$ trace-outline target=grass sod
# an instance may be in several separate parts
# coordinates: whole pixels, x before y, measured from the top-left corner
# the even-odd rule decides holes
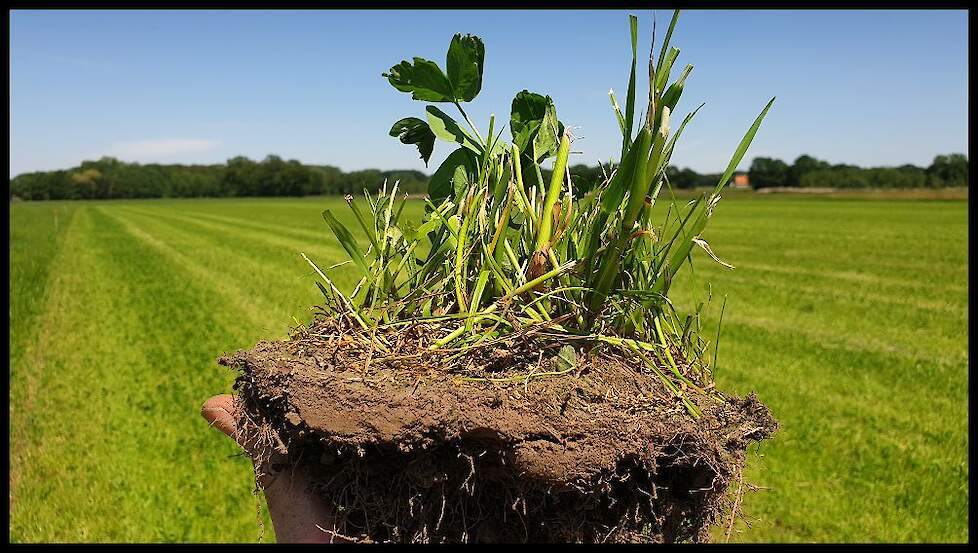
[[[691,65],[670,86],[672,65],[679,51],[668,44],[680,12],[675,11],[656,66],[649,57],[649,101],[636,124],[637,17],[630,16],[632,60],[624,117],[611,97],[624,134],[619,165],[591,193],[581,196],[565,176],[571,141],[551,98],[524,90],[513,99],[510,120],[511,144],[501,140],[493,116],[483,137],[459,104],[472,101],[481,89],[484,48],[478,36],[455,34],[447,53],[445,74],[435,62],[416,57],[383,73],[394,88],[424,102],[454,104],[469,129],[433,105],[426,106],[427,122],[412,116],[396,121],[389,134],[416,146],[426,162],[438,137],[455,149],[430,178],[422,222],[401,219],[406,200],[394,182],[362,200],[346,197],[357,224],[348,227],[328,208],[321,215],[351,262],[336,272],[360,276],[353,291],[343,292],[322,267],[304,253],[323,295],[322,316],[291,333],[288,344],[264,342],[219,361],[241,372],[234,386],[245,408],[238,422],[263,436],[290,464],[305,460],[323,472],[312,485],[337,513],[334,532],[368,542],[545,541],[624,542],[701,540],[706,527],[728,513],[727,483],[742,468],[745,445],[771,437],[778,423],[756,396],[726,397],[714,385],[698,317],[682,318],[668,301],[669,285],[697,245],[715,258],[701,235],[720,198],[719,194],[744,156],[774,100],[768,101],[741,139],[715,188],[689,204],[660,197],[674,145],[696,110],[675,127],[669,125]],[[662,221],[651,217],[657,199],[671,207]],[[504,523],[522,501],[521,527]],[[552,176],[542,179],[541,163],[553,157]],[[432,480],[429,469],[446,477]]]
[[[736,541],[962,541],[967,539],[967,367],[967,206],[966,202],[863,201],[726,194],[706,236],[720,257],[738,267],[730,272],[695,250],[693,276],[685,269],[675,284],[673,300],[688,310],[712,282],[714,300],[704,316],[715,325],[722,296],[728,296],[716,376],[719,385],[742,394],[756,389],[782,419],[780,439],[762,447],[744,477],[770,489],[745,496],[743,510],[752,524]],[[11,205],[11,396],[11,540],[18,541],[135,539],[139,540],[255,541],[259,534],[246,459],[232,464],[216,450],[226,440],[196,419],[200,400],[225,388],[230,377],[212,369],[213,352],[263,336],[265,328],[244,329],[244,315],[213,299],[215,283],[194,283],[204,296],[185,290],[194,276],[130,235],[113,219],[115,215],[196,259],[208,258],[249,223],[324,233],[319,213],[327,205],[343,216],[341,199],[165,200],[94,203],[24,203]],[[251,238],[239,239],[212,265],[222,278],[241,286],[260,278],[250,293],[267,305],[287,305],[283,279],[313,279],[298,253],[323,241],[299,238],[278,257],[268,257],[268,247]],[[106,441],[119,442],[131,437],[125,426],[133,415],[113,405],[146,378],[152,389],[172,390],[180,409],[159,400],[142,406],[163,428],[156,444],[141,451],[92,447],[90,436],[102,433]],[[137,317],[157,321],[160,294],[171,299],[170,315],[151,338],[127,329]],[[187,357],[178,349],[158,348],[151,364],[145,357],[149,342],[172,344],[195,341],[202,327],[216,333]],[[15,357],[14,337],[31,344],[46,325],[48,336],[42,362]],[[194,228],[169,215],[192,216],[229,218],[226,230]],[[71,223],[56,233],[50,210],[58,205],[75,212]],[[250,266],[235,263],[231,250],[267,266],[269,273],[252,274]],[[45,264],[74,270],[51,271],[49,280],[20,277]],[[142,286],[121,287],[122,266],[132,264]],[[144,469],[111,476],[103,467],[140,461]],[[39,303],[34,319],[15,316],[22,302]],[[218,515],[173,506],[215,503]],[[273,330],[289,319],[281,315],[261,325]],[[34,403],[27,402],[27,374],[34,378]],[[306,297],[291,303],[294,314],[305,314]],[[167,464],[166,457],[195,458],[195,464]],[[214,319],[198,327],[200,304]],[[194,482],[189,488],[167,485],[171,481]],[[102,345],[82,356],[88,341]],[[147,287],[150,274],[160,287]],[[38,301],[55,294],[59,301]]]

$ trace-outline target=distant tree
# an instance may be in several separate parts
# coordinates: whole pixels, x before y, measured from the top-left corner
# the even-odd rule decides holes
[[[375,169],[366,169],[342,174],[338,182],[336,193],[341,194],[348,194],[361,195],[365,190],[372,194],[377,192],[383,185],[385,176],[382,171]]]
[[[689,168],[680,169],[674,166],[669,166],[666,170],[666,176],[671,186],[677,189],[690,189],[705,186],[709,186],[709,184],[704,184],[707,179],[707,175],[702,175]]]
[[[343,173],[339,168],[327,165],[325,166],[309,166],[311,171],[316,175],[316,185],[315,192],[310,193],[320,195],[333,195],[338,194],[339,181],[342,177]]]
[[[228,191],[230,196],[253,196],[257,195],[259,188],[259,181],[260,176],[257,170],[257,164],[248,158],[243,156],[237,156],[228,160],[223,182],[224,188]]]
[[[102,177],[102,173],[93,167],[89,167],[80,171],[71,173],[69,177],[72,183],[78,187],[80,197],[90,199],[99,197],[99,181]]]
[[[788,181],[789,166],[781,160],[765,157],[756,157],[752,162],[748,174],[749,180],[754,189],[759,188],[778,186],[785,186]]]
[[[932,164],[927,168],[926,172],[929,186],[938,187],[942,186],[953,187],[963,187],[968,185],[969,164],[967,158],[964,154],[956,153],[948,155],[940,155],[936,156]]]
[[[399,193],[408,193],[410,194],[423,193],[427,190],[427,175],[417,170],[391,170],[382,172],[383,180],[387,181],[389,189],[396,182],[398,186]]]
[[[789,169],[785,185],[788,186],[801,186],[802,177],[809,172],[828,169],[832,166],[827,162],[819,160],[806,154],[797,157]]]

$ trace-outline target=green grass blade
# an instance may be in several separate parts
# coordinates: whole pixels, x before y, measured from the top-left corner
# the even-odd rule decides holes
[[[479,304],[489,278],[490,272],[488,269],[484,268],[480,271],[475,288],[472,294],[471,303],[469,306],[469,314],[474,315],[479,309]],[[472,316],[466,319],[466,330],[471,332],[472,328]]]
[[[719,193],[729,180],[746,153],[764,118],[775,101],[773,96],[756,119],[741,141],[734,153],[727,167],[718,183],[714,193]]]
[[[671,47],[663,60],[660,60],[661,64],[661,68],[657,72],[655,78],[655,86],[657,97],[663,98],[663,94],[670,75],[672,66],[677,58],[680,52],[679,48]],[[663,103],[664,102],[660,102],[660,110]]]
[[[629,15],[629,19],[631,43],[632,56],[629,81],[627,91],[625,117],[625,136],[623,137],[622,154],[623,158],[631,142],[631,138],[633,126],[635,106],[635,99],[637,56],[638,22],[637,16]]]
[[[623,136],[623,138],[628,136],[628,132],[626,129],[625,119],[622,113],[619,105],[617,101],[613,90],[609,90],[609,96],[613,109],[615,113],[618,124]]]
[[[338,240],[340,241],[341,245],[351,258],[363,275],[369,279],[373,278],[366,264],[363,254],[349,230],[340,222],[335,218],[329,209],[322,211],[322,216],[329,226]]]
[[[693,68],[693,65],[687,65],[683,70],[676,82],[671,85],[662,96],[662,105],[669,108],[672,111],[674,111],[683,91],[685,82]]]
[[[363,329],[367,329],[368,325],[362,317],[349,298],[341,292],[337,286],[333,282],[305,253],[300,253],[303,258],[314,270],[330,287],[335,294],[342,299],[350,313]]]
[[[354,198],[351,194],[345,197],[345,199],[353,212],[356,219],[373,246],[375,255],[379,255],[380,247],[377,241],[376,231],[368,226],[364,217],[356,203]]]
[[[658,62],[656,69],[656,75],[660,75],[662,71],[663,61],[666,53],[669,47],[672,35],[677,24],[681,9],[675,9],[671,21],[661,47]]]
[[[717,365],[717,358],[723,318],[725,310],[725,306],[727,298],[725,294],[723,303],[721,307],[721,311],[718,324],[716,337],[714,345],[714,352],[713,361],[711,365],[711,370],[715,373]]]
[[[563,187],[564,176],[569,154],[570,143],[566,131],[561,138],[557,156],[553,168],[551,181],[546,194],[539,226],[537,230],[537,236],[535,246],[536,251],[542,251],[548,246],[551,240],[553,225],[553,209]]]

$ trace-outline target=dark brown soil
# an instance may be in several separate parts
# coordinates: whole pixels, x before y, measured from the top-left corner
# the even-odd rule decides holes
[[[322,471],[314,487],[340,513],[334,532],[366,541],[427,542],[664,542],[708,540],[708,528],[730,512],[728,484],[742,471],[747,444],[769,437],[778,427],[769,410],[751,394],[745,398],[725,397],[714,391],[685,393],[703,413],[695,420],[652,372],[624,355],[607,348],[593,348],[570,366],[555,357],[562,344],[540,334],[464,351],[424,351],[438,330],[420,325],[367,341],[342,321],[323,318],[285,342],[264,342],[218,362],[242,371],[235,386],[247,410],[240,423],[257,427],[290,463],[311,463]]]

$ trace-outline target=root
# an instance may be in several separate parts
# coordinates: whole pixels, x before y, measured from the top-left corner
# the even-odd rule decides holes
[[[738,469],[736,477],[738,486],[732,508],[731,509],[725,535],[725,542],[729,542],[733,531],[736,520],[736,517],[742,500],[744,487],[742,469]]]

